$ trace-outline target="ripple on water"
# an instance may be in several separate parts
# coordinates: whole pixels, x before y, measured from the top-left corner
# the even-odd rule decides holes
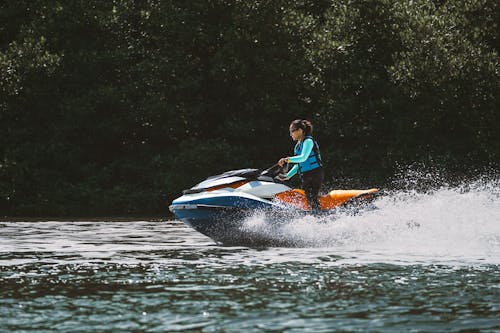
[[[316,332],[345,331],[421,331],[500,330],[500,272],[498,264],[478,260],[416,256],[405,253],[392,257],[388,248],[332,246],[323,248],[285,249],[274,248],[262,249],[216,247],[210,240],[175,222],[139,222],[79,222],[3,223],[0,243],[6,245],[0,249],[0,331],[149,331],[154,332],[177,331],[276,331],[299,332],[307,330]]]

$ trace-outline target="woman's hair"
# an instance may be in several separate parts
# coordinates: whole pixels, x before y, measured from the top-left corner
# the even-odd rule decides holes
[[[298,119],[291,122],[290,127],[294,129],[301,129],[303,130],[305,135],[308,136],[312,135],[313,131],[313,127],[312,123],[308,120],[302,119]]]

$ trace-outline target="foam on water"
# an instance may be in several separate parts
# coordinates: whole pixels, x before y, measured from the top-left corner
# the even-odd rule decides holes
[[[389,192],[375,201],[376,209],[355,216],[349,212],[318,218],[311,216],[304,218],[295,218],[281,226],[278,230],[267,228],[264,217],[259,214],[249,217],[245,224],[246,228],[259,232],[270,232],[279,233],[278,237],[286,237],[300,246],[313,247],[331,247],[344,252],[369,253],[365,258],[369,261],[392,258],[396,261],[430,261],[455,260],[459,262],[470,261],[496,264],[500,263],[500,191],[499,180],[469,182],[459,186],[442,186],[436,189],[421,191],[407,189]]]

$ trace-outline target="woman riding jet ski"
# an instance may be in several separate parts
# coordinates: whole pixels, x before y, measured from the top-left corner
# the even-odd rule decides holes
[[[277,163],[281,167],[286,163],[296,163],[293,167],[282,180],[287,180],[294,176],[297,172],[299,173],[308,203],[314,211],[320,210],[320,205],[318,199],[318,194],[324,178],[324,175],[318,143],[312,138],[313,127],[311,122],[307,120],[302,120],[298,119],[293,121],[290,125],[289,130],[291,138],[297,143],[294,149],[295,156],[282,158]]]
[[[176,218],[219,243],[226,245],[294,245],[286,243],[279,236],[279,232],[257,233],[245,227],[245,221],[256,214],[264,214],[269,228],[279,229],[280,225],[301,215],[309,215],[320,211],[330,213],[341,207],[367,205],[375,196],[378,189],[360,190],[334,190],[323,196],[317,196],[322,179],[322,170],[318,170],[313,174],[308,174],[308,170],[313,170],[317,168],[307,170],[301,162],[293,167],[285,176],[280,173],[284,170],[279,166],[288,161],[293,163],[303,159],[301,152],[307,150],[307,139],[304,135],[296,148],[297,156],[281,159],[278,164],[264,171],[256,169],[245,169],[229,171],[220,175],[210,177],[190,189],[184,191],[182,196],[174,200],[169,208]],[[301,173],[305,190],[293,189],[283,184],[282,180],[287,179],[294,175],[297,171]],[[309,156],[314,153],[320,165],[319,150],[309,149]],[[311,158],[307,158],[305,162],[312,165]],[[308,175],[312,176],[312,180],[307,182]]]

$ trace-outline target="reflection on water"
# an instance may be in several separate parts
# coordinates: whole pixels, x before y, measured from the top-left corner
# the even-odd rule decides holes
[[[497,247],[489,244],[485,251],[472,250],[467,257],[448,256],[437,247],[426,253],[421,251],[414,255],[397,244],[392,249],[385,238],[382,242],[331,244],[327,247],[250,249],[241,247],[218,247],[209,239],[174,221],[155,222],[0,222],[0,331],[59,331],[63,332],[116,331],[170,332],[174,331],[233,332],[279,332],[384,331],[399,332],[412,330],[421,331],[500,330],[500,280]]]

